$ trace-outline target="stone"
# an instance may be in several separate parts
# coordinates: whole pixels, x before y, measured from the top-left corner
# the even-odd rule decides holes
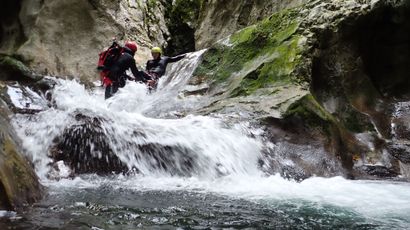
[[[19,146],[20,141],[12,128],[9,124],[8,118],[3,115],[6,114],[10,114],[5,103],[0,98],[0,209],[13,210],[18,210],[37,201],[41,198],[43,189],[39,182],[39,180],[34,171],[33,166],[24,155],[22,150]]]
[[[74,175],[89,173],[105,174],[127,172],[128,168],[126,164],[119,159],[117,155],[114,154],[108,142],[108,136],[101,127],[102,118],[90,117],[80,114],[74,115],[78,123],[66,128],[61,136],[57,137],[54,141],[54,145],[50,150],[50,157],[56,162],[63,161],[72,171]]]
[[[41,76],[36,74],[31,71],[24,63],[17,59],[11,56],[5,55],[0,55],[0,80],[5,81],[9,81],[30,82],[34,82],[39,80],[43,77]]]
[[[407,140],[406,142],[400,141],[396,141],[387,144],[387,149],[391,155],[399,160],[403,163],[408,164],[410,164],[410,144]]]
[[[74,176],[87,173],[95,173],[101,175],[117,174],[122,173],[141,173],[141,170],[137,168],[124,158],[120,158],[114,151],[112,146],[110,140],[118,145],[116,137],[109,137],[110,134],[105,132],[102,126],[104,122],[110,122],[105,119],[100,117],[93,117],[77,113],[75,116],[77,123],[70,126],[65,129],[62,135],[55,138],[53,146],[49,150],[49,156],[53,159],[52,170],[49,175],[50,178],[58,178],[58,171],[61,166],[61,160],[71,171],[69,176]],[[173,175],[179,175],[188,176],[194,173],[195,161],[187,149],[179,146],[165,146],[155,143],[138,144],[134,143],[126,143],[127,151],[134,151],[134,158],[145,163],[142,165],[147,165],[149,169],[154,170],[165,171]],[[132,135],[143,138],[145,134],[143,130],[139,131],[135,130]]]
[[[375,176],[377,178],[394,178],[398,176],[399,174],[394,170],[384,166],[380,165],[364,165],[360,167],[359,166],[358,170],[362,171],[371,176]]]

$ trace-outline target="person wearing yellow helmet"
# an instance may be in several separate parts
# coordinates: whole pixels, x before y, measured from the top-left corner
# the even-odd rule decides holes
[[[153,59],[148,61],[146,64],[146,71],[147,71],[149,75],[154,76],[155,79],[158,79],[162,77],[165,73],[168,63],[176,62],[180,60],[186,56],[186,54],[179,55],[174,57],[162,56],[162,49],[159,47],[152,47],[151,52]]]
[[[152,53],[157,54],[162,54],[162,49],[159,47],[153,47],[151,50]]]

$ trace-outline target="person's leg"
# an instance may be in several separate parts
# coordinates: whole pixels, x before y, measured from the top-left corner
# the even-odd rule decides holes
[[[116,94],[119,88],[119,83],[118,82],[114,82],[112,85],[112,93],[114,96],[115,92]]]
[[[113,83],[106,87],[105,92],[105,99],[107,99],[111,97],[117,92],[119,87],[118,88],[118,83],[114,82]]]
[[[112,90],[112,84],[107,86],[106,85],[105,92],[105,99],[107,99],[111,97],[113,95]]]

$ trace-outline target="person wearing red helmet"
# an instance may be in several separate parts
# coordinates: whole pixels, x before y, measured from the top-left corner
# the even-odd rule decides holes
[[[107,86],[105,92],[105,98],[108,99],[116,93],[120,87],[125,87],[126,79],[130,79],[146,83],[150,81],[151,79],[140,71],[138,69],[135,61],[134,56],[137,51],[137,44],[132,41],[127,41],[124,46],[123,51],[119,57],[115,62],[110,69],[109,78],[113,83]],[[130,69],[134,77],[134,78],[126,75],[126,70]]]

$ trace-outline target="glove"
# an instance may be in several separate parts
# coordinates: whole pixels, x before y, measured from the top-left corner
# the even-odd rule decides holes
[[[147,83],[149,87],[154,87],[156,83],[156,81],[154,80],[148,80]]]

